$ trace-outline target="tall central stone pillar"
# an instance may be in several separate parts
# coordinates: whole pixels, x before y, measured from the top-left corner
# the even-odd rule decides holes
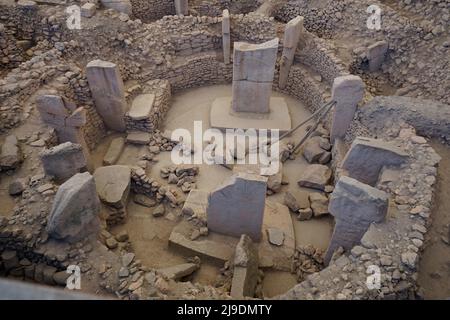
[[[279,39],[276,38],[261,44],[252,44],[241,42],[235,42],[234,47],[233,75],[232,90],[232,110],[236,112],[270,113],[270,100],[277,56]]]
[[[122,132],[126,129],[124,116],[127,110],[127,106],[124,93],[124,85],[119,72],[117,65],[111,62],[99,60],[94,60],[88,63],[86,73],[90,89],[95,102],[96,109],[109,129]]]

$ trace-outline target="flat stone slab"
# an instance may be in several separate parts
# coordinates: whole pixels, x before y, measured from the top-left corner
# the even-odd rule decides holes
[[[148,119],[155,100],[155,95],[153,94],[143,94],[139,95],[133,100],[132,105],[128,113],[128,116],[133,120],[141,120]]]
[[[290,271],[291,265],[291,260],[295,251],[295,235],[291,216],[287,207],[281,204],[270,201],[266,201],[263,221],[261,241],[257,243],[259,256],[259,268],[272,268],[283,271]],[[208,236],[199,238],[191,241],[190,237],[195,228],[192,224],[187,221],[182,221],[173,230],[169,239],[169,248],[187,256],[197,255],[222,267],[224,262],[230,260],[240,237],[234,237],[216,233],[210,230]],[[284,234],[284,243],[280,246],[276,246],[270,243],[268,237],[266,230],[273,227]]]
[[[291,118],[287,104],[284,98],[274,97],[270,97],[270,113],[233,112],[231,108],[232,97],[221,97],[214,100],[211,107],[210,116],[210,127],[217,128],[222,130],[229,129],[250,129],[252,128],[257,130],[262,129],[279,129],[281,134],[282,133],[292,129]]]
[[[169,238],[169,248],[170,248],[182,254],[190,256],[197,255],[201,258],[221,266],[232,257],[237,240],[236,238],[210,233],[208,237],[195,240],[190,240],[190,237],[195,228],[187,221],[181,221],[173,230]]]
[[[103,159],[103,164],[106,165],[111,165],[115,164],[118,160],[123,151],[125,144],[125,139],[121,137],[119,137],[112,140],[106,154],[105,155]]]
[[[138,144],[147,145],[150,141],[151,136],[150,133],[137,131],[133,131],[135,132],[129,132],[126,139],[127,143]]]
[[[110,166],[97,168],[94,174],[94,176],[97,192],[101,200],[107,204],[117,208],[121,208],[126,206],[130,188],[131,176],[131,170],[129,166],[116,165]]]

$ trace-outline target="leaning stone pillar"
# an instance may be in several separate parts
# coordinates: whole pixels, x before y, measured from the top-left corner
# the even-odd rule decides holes
[[[42,121],[48,125],[55,129],[59,143],[70,142],[81,145],[85,158],[89,160],[89,150],[82,131],[83,126],[86,124],[86,110],[82,107],[77,108],[75,104],[60,96],[47,94],[49,95],[41,95],[36,98],[36,105]]]
[[[87,64],[87,78],[91,92],[95,102],[96,108],[106,125],[109,129],[122,132],[126,130],[124,115],[127,110],[123,82],[116,64],[107,61],[97,60],[93,60]]]
[[[331,131],[330,138],[333,143],[335,138],[343,138],[352,121],[357,108],[358,103],[362,100],[364,93],[364,83],[360,77],[352,75],[346,75],[334,79],[332,90],[332,100],[337,101],[334,110]]]
[[[244,112],[267,113],[270,111],[270,100],[278,48],[279,39],[276,38],[261,44],[252,44],[241,42],[235,42],[234,47],[233,73],[232,94],[232,110],[236,112]]]
[[[303,17],[299,16],[289,21],[286,25],[283,44],[283,51],[281,59],[279,81],[279,88],[284,89],[286,85],[288,78],[290,69],[292,65],[294,58],[295,52],[297,48],[301,33],[303,32]]]
[[[175,6],[176,14],[179,15],[188,15],[188,0],[175,0]]]
[[[387,213],[388,207],[388,194],[380,190],[346,176],[342,176],[339,180],[330,198],[329,207],[329,211],[335,218],[335,225],[333,234],[325,256],[325,264],[328,265],[336,249],[342,247],[346,250],[350,250],[359,243],[371,224],[375,222],[378,223],[383,221]]]
[[[230,35],[230,18],[228,9],[224,9],[226,10],[223,10],[222,21],[222,31],[223,49],[224,63],[229,65],[230,61],[230,40],[231,42]]]

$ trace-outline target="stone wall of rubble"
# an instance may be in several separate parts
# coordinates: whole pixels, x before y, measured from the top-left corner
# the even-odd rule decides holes
[[[134,17],[143,21],[144,22],[150,22],[161,18],[167,15],[175,15],[175,6],[173,0],[131,0],[132,8],[132,12]]]
[[[259,0],[190,0],[189,3],[189,7],[190,13],[197,15],[204,16],[221,16],[224,9],[228,9],[232,13],[248,13],[254,11],[259,5]]]
[[[302,34],[300,41],[300,49],[297,50],[295,57],[295,61],[302,63],[309,66],[319,74],[327,83],[331,85],[336,77],[344,75],[349,73],[344,64],[334,53],[325,40],[324,40],[308,32]]]
[[[37,14],[37,8],[23,8],[19,6],[15,7],[0,5],[0,62],[0,70],[7,69],[11,69],[16,67],[31,57],[35,49],[33,48],[36,43],[45,39],[49,39],[55,35],[51,22]]]
[[[133,93],[127,97],[128,102],[130,106],[135,97],[140,93],[144,94],[147,93],[151,93],[155,95],[155,100],[150,114],[148,118],[141,120],[134,120],[127,116],[125,118],[126,126],[128,131],[136,131],[153,132],[156,128],[157,130],[164,119],[166,114],[170,107],[171,91],[170,81],[165,80],[151,80],[142,86],[138,85],[138,89],[133,91]]]
[[[323,6],[312,7],[307,1],[299,0],[289,0],[286,4],[279,9],[275,14],[276,18],[281,21],[286,22],[300,15],[304,17],[304,25],[307,30],[321,37],[330,38],[335,32],[337,23],[338,25],[342,19],[342,11],[346,6],[346,1],[339,0],[337,1],[329,1]]]
[[[399,122],[388,127],[383,127],[370,131],[358,121],[354,121],[349,134],[353,137],[363,133],[367,136],[376,137],[400,146],[410,157],[410,161],[398,171],[398,178],[387,181],[379,181],[376,187],[388,193],[393,204],[390,209],[395,214],[395,219],[387,217],[384,222],[371,225],[361,240],[361,244],[354,247],[349,254],[337,253],[328,267],[317,273],[310,275],[301,283],[277,298],[284,299],[409,299],[416,298],[417,290],[418,264],[424,240],[424,236],[431,222],[430,214],[433,203],[433,196],[437,173],[437,166],[441,158],[426,141],[415,133],[415,129],[406,123]],[[374,289],[367,286],[367,277],[373,275],[375,269],[380,271],[380,286]]]

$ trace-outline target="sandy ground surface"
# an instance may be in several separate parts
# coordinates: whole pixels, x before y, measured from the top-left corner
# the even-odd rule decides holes
[[[432,217],[433,221],[426,235],[426,246],[421,256],[418,281],[423,291],[425,299],[446,299],[450,298],[450,244],[444,242],[449,241],[450,231],[449,233],[450,223],[450,199],[449,195],[450,181],[450,148],[434,141],[431,145],[442,158],[438,170],[437,188],[434,208],[432,212]]]

